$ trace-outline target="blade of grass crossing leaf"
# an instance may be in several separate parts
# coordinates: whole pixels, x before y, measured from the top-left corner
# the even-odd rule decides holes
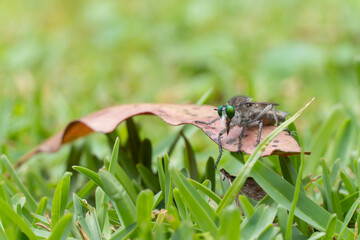
[[[309,102],[301,109],[294,115],[284,122],[266,137],[255,149],[245,164],[241,169],[238,175],[235,179],[233,183],[228,190],[219,205],[216,211],[218,214],[228,205],[233,202],[237,194],[241,189],[246,179],[249,175],[252,168],[259,158],[267,146],[273,139],[285,129],[286,129],[289,124],[295,121],[314,99],[314,98]]]
[[[228,206],[223,212],[220,217],[220,227],[218,232],[219,234],[218,239],[240,239],[240,234],[241,214],[239,208],[238,208],[234,206]]]
[[[360,198],[358,198],[353,204],[347,214],[343,223],[341,227],[340,234],[338,238],[339,239],[341,239],[347,226],[351,219],[358,206],[360,202]]]
[[[287,227],[285,236],[285,240],[291,240],[292,234],[292,225],[295,213],[296,206],[299,198],[300,189],[301,185],[302,175],[304,167],[304,152],[302,149],[301,156],[299,172],[297,176],[295,189],[292,203],[288,218]]]
[[[51,229],[53,229],[57,224],[59,220],[60,220],[64,213],[68,199],[69,190],[70,184],[70,176],[73,174],[69,172],[66,172],[63,177],[62,179],[57,186],[55,190],[54,197],[52,202],[51,223]]]
[[[192,215],[196,220],[200,227],[204,232],[210,232],[212,236],[216,236],[218,229],[216,223],[218,217],[213,210],[209,205],[199,194],[196,190],[185,178],[179,171],[174,169],[170,169],[170,173],[183,199],[190,211]]]
[[[188,181],[189,182],[195,187],[205,194],[215,202],[218,204],[220,203],[221,199],[213,192],[202,184],[192,179],[187,179]]]
[[[31,211],[35,212],[37,207],[37,204],[33,196],[32,195],[25,186],[20,180],[15,170],[12,165],[8,159],[5,155],[1,155],[0,158],[0,162],[2,162],[4,164],[10,175],[17,185],[20,190],[25,196],[27,200],[26,203],[28,204]]]
[[[71,226],[72,214],[65,214],[56,225],[52,231],[50,237],[47,239],[50,240],[62,240],[66,239],[71,229]]]
[[[131,224],[124,228],[122,228],[118,229],[114,234],[113,233],[110,239],[113,240],[117,240],[130,239],[131,234],[137,229],[137,223],[135,222]]]
[[[124,226],[127,226],[134,222],[135,220],[136,211],[135,206],[131,199],[123,187],[117,179],[112,175],[106,171],[102,170],[100,172],[100,178],[103,184],[103,188],[104,192],[108,195],[112,202],[115,208],[119,218]]]
[[[4,219],[5,217],[9,219],[10,219],[12,224],[16,224],[21,230],[23,232],[24,232],[27,237],[32,240],[36,240],[37,238],[36,236],[30,228],[26,223],[13,209],[5,200],[0,198],[0,218],[3,223],[4,223]],[[6,230],[6,226],[2,226],[5,228]]]

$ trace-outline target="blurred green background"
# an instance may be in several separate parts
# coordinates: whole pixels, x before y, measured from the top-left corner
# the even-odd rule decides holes
[[[105,107],[113,105],[140,102],[167,103],[195,103],[208,89],[215,89],[207,104],[219,105],[225,103],[231,96],[239,94],[248,95],[259,101],[273,101],[281,104],[281,110],[294,113],[314,96],[315,101],[297,122],[298,133],[304,140],[307,150],[312,150],[310,143],[313,135],[336,105],[341,106],[344,119],[350,116],[354,121],[360,117],[359,81],[356,77],[355,58],[359,55],[360,37],[360,0],[336,1],[331,0],[309,1],[290,0],[226,1],[203,0],[195,1],[93,1],[55,1],[24,1],[0,1],[0,149],[14,161],[48,137],[65,127],[69,121]],[[172,129],[153,117],[140,117],[144,136],[154,139],[155,143],[161,142]],[[217,147],[199,131],[194,144],[208,147],[216,157]]]

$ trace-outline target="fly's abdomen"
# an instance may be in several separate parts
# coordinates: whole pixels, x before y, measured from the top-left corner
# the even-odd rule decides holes
[[[266,113],[261,119],[262,120],[264,125],[271,125],[276,124],[276,121],[274,115],[272,111],[270,111]],[[285,121],[288,114],[287,112],[283,112],[283,111],[276,110],[276,116],[279,122],[281,122]]]

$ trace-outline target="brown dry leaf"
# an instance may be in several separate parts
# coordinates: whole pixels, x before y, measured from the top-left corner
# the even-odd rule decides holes
[[[200,128],[210,138],[216,143],[219,132],[224,128],[221,121],[216,121],[210,125],[206,125],[195,122],[198,121],[208,122],[218,117],[216,109],[216,107],[208,105],[176,104],[150,104],[145,103],[141,104],[130,104],[122,105],[106,108],[74,121],[70,122],[64,130],[48,139],[27,154],[18,162],[17,167],[37,153],[46,152],[54,152],[58,151],[61,145],[94,132],[108,133],[114,131],[119,124],[127,119],[137,115],[144,115],[148,114],[158,116],[165,122],[171,125],[191,124]],[[262,154],[262,156],[267,156],[275,154],[280,155],[288,155],[299,154],[301,150],[296,140],[284,131],[277,136],[268,146]],[[230,131],[229,135],[224,134],[222,137],[222,147],[232,152],[236,152],[238,147],[238,137],[241,131],[241,127],[235,127]],[[245,131],[245,136],[242,141],[241,151],[250,154],[254,151],[258,132],[258,128],[250,128]],[[276,128],[275,126],[264,126],[262,131],[261,140]]]

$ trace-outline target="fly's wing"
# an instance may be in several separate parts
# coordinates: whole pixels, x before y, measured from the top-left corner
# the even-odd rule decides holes
[[[245,104],[246,103],[251,103],[251,98],[247,96],[234,96],[236,97],[232,97],[228,102],[229,105],[232,105],[235,109],[240,106]]]
[[[276,106],[280,105],[277,103],[267,102],[262,102],[254,101],[249,103],[253,104],[264,105],[266,106],[271,104],[272,105]]]

